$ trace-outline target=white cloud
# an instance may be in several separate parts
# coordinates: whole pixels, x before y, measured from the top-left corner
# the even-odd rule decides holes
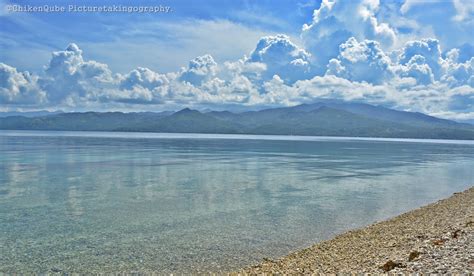
[[[409,37],[413,40],[418,40],[424,37],[433,37],[439,40],[439,44],[448,49],[458,47],[466,43],[470,44],[474,44],[472,33],[474,26],[473,14],[474,12],[474,2],[470,0],[466,1],[462,0],[433,0],[429,1],[413,0],[406,0],[400,7],[400,13],[395,16],[395,26],[403,22],[413,22],[412,26],[404,30],[402,28],[403,37]],[[392,14],[396,14],[395,10]]]
[[[339,46],[339,54],[337,59],[331,59],[328,67],[327,74],[335,75],[353,81],[364,81],[376,84],[379,84],[392,77],[391,64],[390,58],[382,51],[378,42],[369,40],[365,40],[359,43],[354,37],[352,37]]]
[[[48,95],[48,100],[52,103],[62,102],[68,97],[96,97],[98,93],[109,85],[114,85],[114,79],[107,65],[94,61],[85,61],[82,56],[82,50],[76,44],[72,43],[63,51],[53,52],[51,60],[45,70],[46,77],[39,80],[39,83],[43,90],[47,91]]]
[[[469,86],[474,87],[474,57],[464,63],[457,63],[452,61],[454,60],[447,59],[445,63],[445,67],[446,73],[442,77],[442,81],[449,83],[452,86],[471,85]]]
[[[245,54],[250,52],[259,38],[266,35],[272,34],[272,32],[263,30],[257,27],[251,27],[224,19],[206,20],[191,20],[182,19],[178,20],[149,20],[132,23],[109,30],[106,35],[112,36],[108,39],[80,44],[87,50],[89,55],[100,59],[108,64],[116,72],[125,73],[137,67],[144,67],[163,72],[176,71],[194,57],[210,53],[216,62],[221,62],[238,59]]]
[[[140,87],[148,89],[153,89],[157,87],[165,85],[169,83],[168,79],[165,75],[157,73],[147,68],[139,67],[138,68],[131,71],[131,72],[124,76],[120,83],[120,88],[130,90],[136,87]]]
[[[217,69],[217,64],[214,60],[212,56],[208,54],[201,56],[197,57],[191,60],[187,68],[183,68],[180,74],[180,80],[187,82],[194,85],[200,85],[204,81],[215,76]]]
[[[276,79],[266,85],[266,89],[272,89],[262,96],[267,101],[266,97],[269,93],[273,99],[277,94],[281,101],[294,104],[315,102],[315,99],[324,98],[328,98],[346,100],[363,100],[372,103],[387,103],[391,102],[390,96],[392,89],[387,90],[385,86],[379,86],[364,82],[358,82],[352,81],[332,75],[327,75],[323,76],[317,76],[309,80],[305,80],[297,81],[294,85],[290,86],[283,83]]]
[[[0,101],[2,104],[27,105],[40,105],[46,102],[46,93],[40,89],[37,83],[38,77],[27,72],[18,72],[16,68],[7,65],[3,63],[0,63]]]
[[[274,68],[290,66],[291,61],[306,57],[306,53],[284,37],[265,37],[251,57],[218,65],[210,55],[200,56],[190,61],[189,65],[180,71],[162,74],[140,67],[124,75],[112,74],[107,65],[84,59],[80,48],[73,43],[64,51],[55,52],[42,77],[17,72],[15,68],[2,64],[3,80],[2,96],[9,94],[8,103],[19,103],[22,98],[38,103],[49,101],[50,105],[75,108],[127,107],[139,105],[146,105],[161,109],[180,108],[184,106],[198,107],[253,106],[268,106],[291,105],[316,101],[320,98],[328,98],[363,101],[374,104],[382,104],[401,109],[425,112],[431,114],[470,114],[473,110],[474,95],[472,71],[474,58],[459,64],[459,49],[450,50],[443,60],[439,45],[433,40],[412,41],[404,47],[394,61],[387,56],[377,42],[368,40],[358,41],[353,37],[341,44],[337,57],[329,61],[327,75],[301,79],[290,82],[283,79],[284,71],[280,72]],[[436,80],[430,66],[438,68],[441,77]],[[270,67],[275,73],[270,79],[265,74]],[[281,61],[272,61],[281,57]]]
[[[233,78],[237,75],[244,75],[248,78],[254,80],[262,80],[262,75],[267,69],[267,65],[263,63],[259,62],[248,62],[246,57],[243,58],[238,60],[234,62],[229,61],[225,62],[223,68],[219,72],[220,77],[227,80]]]
[[[260,63],[265,65],[265,70],[263,71],[261,76],[263,80],[267,80],[273,78],[274,75],[279,75],[286,83],[292,83],[299,79],[308,78],[310,71],[310,63],[309,65],[310,54],[292,42],[288,36],[280,34],[275,36],[266,36],[261,38],[257,44],[256,48],[251,52],[249,57],[246,61],[246,63]]]
[[[418,5],[425,3],[426,3],[426,0],[405,0],[405,1],[402,5],[400,9],[400,10],[402,14],[406,14],[413,6]]]
[[[471,16],[474,14],[474,1],[466,0],[453,0],[453,3],[457,13],[453,18],[453,20],[458,21],[472,20]]]
[[[87,59],[80,48],[72,43],[63,51],[54,52],[52,58],[42,74],[32,75],[26,72],[19,72],[14,68],[2,63],[0,99],[8,104],[30,103],[45,104],[50,106],[90,109],[124,108],[148,110],[179,109],[185,106],[220,109],[234,106],[251,106],[256,107],[290,105],[313,102],[321,98],[330,98],[363,101],[374,104],[381,104],[401,109],[457,117],[467,117],[474,113],[473,47],[468,43],[444,52],[440,40],[433,38],[420,39],[415,37],[401,46],[400,34],[379,12],[380,8],[379,1],[324,1],[314,13],[313,21],[302,29],[302,39],[306,48],[299,46],[286,35],[267,35],[255,37],[256,32],[226,21],[200,21],[197,27],[185,22],[182,27],[175,24],[158,27],[164,32],[156,34],[151,28],[128,28],[122,36],[142,36],[165,35],[176,40],[176,45],[189,45],[178,49],[165,49],[158,45],[153,50],[167,57],[152,62],[166,62],[178,55],[182,58],[195,52],[186,67],[165,73],[158,73],[148,63],[125,74],[114,74],[107,64]],[[238,40],[246,41],[235,46],[242,52],[235,57],[223,59],[222,50]],[[422,5],[405,1],[403,11],[408,14],[415,10],[412,5]],[[419,22],[411,18],[410,28],[418,28]],[[158,55],[146,56],[149,51],[143,54],[148,61]],[[196,49],[191,49],[191,43],[196,43]],[[183,51],[182,55],[172,51]],[[255,45],[249,46],[249,40]],[[215,57],[216,52],[221,59]]]
[[[423,0],[405,0],[405,2],[401,5],[400,10],[402,14],[408,13],[413,7],[418,6],[429,4],[448,3],[454,7],[456,14],[449,18],[455,21],[462,21],[469,20],[471,15],[474,14],[474,2],[469,0],[454,0],[450,1],[446,0],[433,0],[429,1]]]
[[[302,38],[306,47],[312,55],[313,64],[318,67],[315,71],[320,74],[324,73],[328,61],[338,55],[338,48],[343,42],[347,41],[350,37],[354,37],[359,40],[369,39],[378,41],[384,47],[389,47],[393,45],[396,39],[396,32],[386,23],[380,22],[376,15],[379,8],[379,2],[375,0],[341,1],[335,1],[323,0],[319,9],[314,11],[313,21],[309,25],[305,24],[302,31]]]
[[[376,85],[365,82],[360,82],[352,81],[332,75],[325,76],[317,76],[312,79],[300,81],[291,86],[286,85],[277,79],[266,84],[267,93],[263,95],[263,102],[269,103],[273,103],[276,99],[285,104],[311,103],[320,98],[338,99],[352,101],[356,100],[374,104],[382,104],[404,110],[413,111],[418,111],[430,114],[441,114],[451,112],[454,108],[460,113],[470,113],[474,111],[474,88],[465,85],[453,89],[449,85],[441,83],[436,83],[428,85],[417,85],[413,83],[411,78],[394,78],[390,81],[384,84]]]
[[[417,84],[422,84],[427,85],[434,82],[434,76],[430,66],[426,62],[425,57],[417,54],[411,57],[409,61],[404,65],[399,66],[400,70],[397,72],[403,77],[408,77],[412,78],[416,80]]]
[[[420,56],[424,58],[423,62],[427,64],[430,68],[435,78],[439,79],[442,73],[441,68],[442,70],[441,62],[442,64],[441,49],[438,40],[434,39],[424,39],[420,40],[407,42],[398,58],[398,62],[402,65],[406,65],[410,63],[419,63],[420,59],[415,56]],[[417,60],[411,60],[414,56]]]

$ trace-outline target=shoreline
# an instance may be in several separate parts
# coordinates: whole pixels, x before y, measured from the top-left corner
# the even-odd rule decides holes
[[[299,250],[276,260],[265,259],[259,264],[245,268],[236,273],[241,274],[281,273],[286,274],[329,273],[386,273],[391,272],[452,273],[463,273],[470,274],[474,269],[474,186],[462,192],[456,193],[449,197],[408,212],[387,220],[375,223],[363,228],[348,231],[333,238],[313,245],[305,249]]]
[[[126,138],[149,139],[211,139],[234,140],[247,140],[270,141],[293,141],[310,142],[333,141],[355,141],[378,142],[393,142],[416,143],[449,144],[474,145],[474,139],[444,139],[424,138],[392,137],[348,136],[322,136],[300,135],[293,135],[249,134],[203,133],[181,132],[153,132],[123,131],[110,131],[66,130],[4,130],[0,129],[0,137],[13,137],[17,136],[26,137],[82,137],[105,138]]]

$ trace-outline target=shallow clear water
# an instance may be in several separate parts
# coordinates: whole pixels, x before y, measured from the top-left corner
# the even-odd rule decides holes
[[[474,142],[464,142],[405,140],[365,140],[301,137],[267,137],[210,135],[65,132],[0,131],[0,272],[25,271],[45,272],[62,270],[79,272],[90,271],[172,271],[191,272],[213,270],[231,270],[257,262],[264,257],[277,257],[350,229],[363,226],[401,213],[465,189],[474,183]]]

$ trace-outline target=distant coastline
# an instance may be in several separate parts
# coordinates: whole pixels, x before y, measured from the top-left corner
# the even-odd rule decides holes
[[[391,142],[423,143],[444,144],[474,144],[474,140],[446,139],[403,138],[377,137],[359,137],[337,136],[310,136],[288,135],[263,135],[241,134],[188,133],[173,133],[151,132],[131,132],[109,131],[79,131],[43,130],[0,130],[0,136],[16,136],[47,137],[51,136],[55,137],[59,136],[64,137],[86,137],[101,138],[154,139],[213,139],[236,140],[257,140],[280,141],[346,141]]]
[[[474,186],[463,192],[457,193],[450,197],[406,213],[391,219],[339,235],[333,239],[316,244],[311,247],[292,253],[280,259],[274,260],[268,259],[257,265],[243,269],[238,273],[249,274],[276,273],[280,274],[311,273],[385,273],[389,272],[420,273],[472,273],[474,266],[474,261],[472,257],[472,248],[474,248]]]
[[[11,116],[0,118],[0,129],[7,130],[47,130],[70,131],[101,131],[126,132],[183,133],[223,134],[315,136],[346,137],[399,138],[474,140],[474,125],[437,118],[420,113],[400,111],[372,105],[357,103],[331,101],[287,107],[237,113],[226,111],[216,111],[202,112],[186,108],[176,112],[143,112],[133,113],[109,112],[60,113],[36,116],[29,114],[22,116]]]

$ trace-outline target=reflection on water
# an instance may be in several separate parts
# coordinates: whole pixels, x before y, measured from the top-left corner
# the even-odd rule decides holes
[[[389,141],[319,140],[301,141],[234,139],[190,139],[143,137],[109,134],[101,138],[89,135],[63,136],[53,132],[36,132],[35,136],[1,132],[0,138],[0,272],[25,271],[47,272],[53,269],[72,271],[169,271],[229,270],[253,263],[264,257],[276,257],[347,230],[395,215],[467,188],[474,182],[474,145],[467,143],[454,144]]]

